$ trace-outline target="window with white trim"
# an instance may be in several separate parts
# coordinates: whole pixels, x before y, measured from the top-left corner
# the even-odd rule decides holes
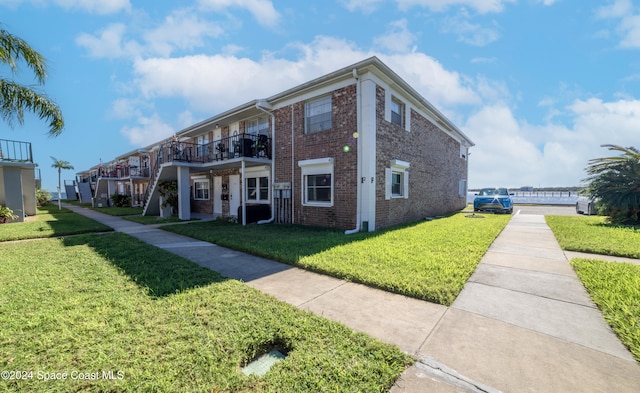
[[[385,169],[385,199],[388,200],[394,198],[402,198],[407,199],[409,194],[409,174],[408,170],[410,166],[409,162],[394,159],[390,161],[390,167]]]
[[[209,146],[209,137],[207,133],[206,135],[202,135],[197,137],[197,144],[196,155],[199,157],[205,156],[207,153]]]
[[[260,202],[269,202],[269,179],[266,175],[261,177],[250,177],[246,179],[247,187],[247,201]]]
[[[246,132],[250,134],[256,135],[260,134],[269,135],[269,120],[267,116],[260,116],[246,121]]]
[[[299,161],[297,165],[301,168],[302,176],[302,204],[305,206],[312,206],[329,207],[333,206],[334,194],[334,171],[333,158],[323,158],[319,159],[315,159]]]
[[[397,98],[393,97],[391,99],[391,122],[401,127],[405,128],[405,104]]]
[[[467,190],[467,180],[465,179],[460,179],[459,182],[459,196],[466,196],[468,191]]]
[[[210,188],[210,184],[208,179],[199,179],[194,181],[194,200],[210,200],[209,192]]]
[[[330,130],[332,126],[332,102],[331,95],[328,95],[321,98],[306,102],[305,105],[305,134],[313,133],[328,130]]]

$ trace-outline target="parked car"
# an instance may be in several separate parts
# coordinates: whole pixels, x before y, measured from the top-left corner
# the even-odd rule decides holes
[[[513,213],[513,206],[511,197],[513,194],[506,188],[482,188],[479,193],[475,194],[474,203],[474,211],[489,211],[507,213]]]
[[[597,210],[595,206],[595,200],[591,196],[582,194],[584,195],[579,195],[576,204],[576,213],[579,214],[592,215],[597,214]]]

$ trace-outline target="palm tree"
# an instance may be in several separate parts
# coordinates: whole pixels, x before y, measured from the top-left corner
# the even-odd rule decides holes
[[[0,116],[12,127],[15,120],[23,125],[25,110],[33,111],[40,119],[49,120],[49,136],[58,136],[64,127],[64,122],[60,108],[43,93],[5,78],[0,74]],[[11,34],[4,29],[0,29],[0,62],[9,66],[12,75],[16,76],[19,70],[18,63],[22,61],[33,71],[39,85],[43,85],[47,76],[45,58],[39,53],[29,46],[27,42]]]
[[[59,210],[61,210],[61,172],[63,169],[67,170],[71,170],[75,168],[67,161],[63,160],[59,160],[52,156],[51,157],[54,162],[52,165],[53,168],[57,168],[58,170],[58,200]]]
[[[600,199],[600,202],[606,210],[612,222],[623,224],[640,224],[640,151],[636,148],[608,144],[601,146],[607,148],[611,151],[617,151],[623,154],[619,156],[591,159],[586,170],[589,175],[587,179],[589,182],[588,189],[593,196]]]

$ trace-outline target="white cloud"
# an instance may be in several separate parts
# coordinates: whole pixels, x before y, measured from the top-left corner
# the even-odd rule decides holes
[[[87,49],[91,57],[98,58],[113,58],[135,56],[139,55],[142,49],[139,44],[133,41],[124,41],[124,37],[127,30],[126,26],[120,23],[116,23],[108,26],[102,30],[96,35],[92,35],[85,33],[80,34],[76,39],[76,44]]]
[[[279,12],[274,7],[272,1],[268,0],[198,0],[198,2],[203,9],[212,9],[218,11],[225,10],[232,7],[247,9],[253,16],[260,25],[271,27],[275,27],[280,22],[281,16]]]
[[[620,19],[616,31],[621,38],[621,40],[618,45],[623,48],[640,48],[640,14],[634,14],[634,6],[630,0],[615,0],[612,4],[598,8],[596,11],[596,16],[605,19]]]
[[[17,6],[20,4],[28,2],[39,6],[52,4],[68,10],[78,10],[90,13],[99,14],[111,14],[123,11],[128,11],[132,9],[129,0],[52,0],[48,1],[38,0],[0,0],[0,4],[6,4],[13,7]]]
[[[94,34],[82,33],[75,39],[78,45],[86,48],[91,56],[97,58],[116,58],[125,57],[134,58],[146,55],[170,56],[176,50],[190,50],[205,45],[205,38],[221,36],[224,32],[222,28],[200,18],[197,14],[182,10],[177,10],[171,13],[158,27],[142,31],[142,43],[128,38],[130,28],[121,23],[112,24]],[[140,33],[135,31],[130,34]]]
[[[279,58],[269,55],[257,60],[221,54],[187,56],[179,58],[160,58],[138,59],[135,63],[136,85],[145,97],[178,97],[186,100],[196,110],[208,113],[216,113],[257,98],[267,97],[376,54],[359,50],[349,42],[328,37],[318,37],[309,44],[299,43],[292,45],[299,53],[298,58],[293,60]],[[457,73],[448,71],[437,61],[421,53],[411,53],[384,55],[377,53],[379,57],[436,106],[452,106],[462,104],[477,104],[480,99],[468,82]]]
[[[381,4],[386,0],[341,0],[341,1],[349,11],[353,11],[360,10],[365,13],[370,13],[376,10],[380,4]]]
[[[458,37],[458,41],[477,46],[485,46],[497,40],[500,36],[497,27],[485,27],[478,24],[474,24],[470,22],[470,16],[466,10],[461,10],[457,15],[445,18],[442,25],[442,32],[456,34]]]
[[[185,10],[176,10],[170,15],[166,17],[163,24],[154,29],[144,33],[144,38],[147,43],[150,52],[159,54],[165,56],[169,56],[174,49],[179,49],[186,50],[205,45],[203,37],[216,37],[222,35],[224,31],[221,27],[201,19],[197,14],[189,12]]]
[[[516,0],[396,0],[401,10],[407,10],[414,6],[426,7],[435,12],[444,11],[454,6],[463,6],[468,7],[482,14],[489,13],[497,13],[502,12],[506,3],[512,3]]]
[[[374,38],[374,45],[381,50],[393,53],[397,52],[402,53],[415,51],[415,43],[417,39],[416,35],[409,31],[407,27],[407,19],[399,19],[401,20],[394,21],[389,24],[386,32],[382,35]]]
[[[132,145],[139,146],[145,146],[170,136],[175,133],[175,130],[161,119],[159,115],[154,113],[154,114],[148,117],[140,116],[137,120],[137,125],[132,127],[126,126],[121,129],[121,134],[127,138]]]
[[[533,125],[516,120],[510,108],[500,104],[485,106],[469,118],[462,128],[477,144],[471,151],[469,177],[470,187],[501,185],[516,187],[527,185],[538,186],[568,186],[579,185],[586,176],[584,169],[591,158],[607,156],[608,152],[600,146],[604,144],[616,144],[624,146],[637,146],[637,124],[640,124],[640,100],[621,100],[613,102],[605,102],[600,99],[593,98],[586,100],[577,100],[565,110],[571,119],[569,126],[554,124]]]

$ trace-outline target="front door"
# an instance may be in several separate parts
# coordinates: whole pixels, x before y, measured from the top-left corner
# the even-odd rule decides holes
[[[222,215],[222,176],[215,176],[213,179],[213,211],[214,215]]]
[[[229,175],[229,193],[230,215],[238,217],[237,216],[238,209],[240,205],[241,200],[240,185],[240,175]]]

